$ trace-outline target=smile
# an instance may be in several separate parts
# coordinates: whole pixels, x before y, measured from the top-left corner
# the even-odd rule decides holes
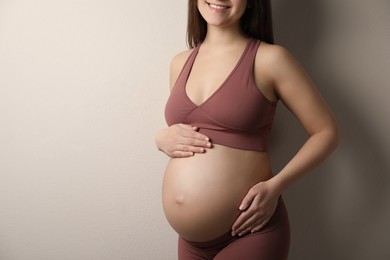
[[[225,10],[231,7],[227,6],[221,5],[219,5],[206,2],[210,7],[212,9],[219,11]]]

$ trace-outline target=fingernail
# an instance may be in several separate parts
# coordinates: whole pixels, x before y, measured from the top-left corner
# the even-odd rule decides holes
[[[234,231],[232,233],[231,231],[231,235],[234,237],[236,235]]]
[[[207,141],[209,141],[209,138],[207,137],[204,139]]]
[[[209,141],[206,145],[207,147],[211,147],[211,143]]]
[[[244,204],[241,204],[239,207],[240,210],[243,210],[245,208]]]

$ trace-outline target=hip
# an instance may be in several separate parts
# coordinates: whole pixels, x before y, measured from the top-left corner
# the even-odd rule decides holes
[[[189,259],[196,255],[201,255],[208,259],[271,259],[286,260],[288,254],[290,242],[290,229],[287,210],[282,199],[280,197],[278,205],[272,217],[264,228],[258,232],[241,237],[235,236],[234,238],[229,232],[212,240],[204,242],[193,242],[179,236],[179,259]]]

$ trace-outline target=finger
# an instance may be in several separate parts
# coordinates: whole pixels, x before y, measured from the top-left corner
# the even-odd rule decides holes
[[[249,221],[246,223],[238,230],[235,232],[240,236],[241,236],[249,232],[252,233],[258,232],[259,231],[267,225],[270,219],[271,218],[259,218],[258,216],[254,218],[253,221]]]
[[[262,229],[268,224],[269,220],[264,220],[264,221],[253,223],[249,226],[248,227],[241,230],[237,231],[238,236],[242,236],[250,232],[252,234],[261,230]]]
[[[248,233],[251,232],[251,228],[248,228],[243,231],[239,233],[238,234],[239,237],[243,236]]]
[[[179,145],[177,149],[178,152],[182,152],[189,153],[187,152],[196,153],[203,153],[205,152],[205,148],[201,147],[198,147],[190,145]]]
[[[177,126],[184,129],[189,130],[197,130],[198,128],[199,127],[189,125],[187,124],[180,123],[175,126]]]
[[[255,212],[255,214],[251,214],[247,216],[246,220],[233,231],[234,234],[239,234],[237,235],[241,236],[246,233],[251,231],[257,225],[254,225],[256,222],[258,218],[258,216]]]
[[[245,223],[247,219],[249,216],[246,215],[248,214],[241,213],[240,215],[233,224],[232,227],[232,235],[235,236],[233,235],[237,234],[237,229],[238,231],[239,227],[241,227],[243,223]]]
[[[185,137],[199,140],[204,141],[209,141],[210,139],[205,135],[196,131],[188,130],[183,130],[182,136],[183,135]]]
[[[184,145],[187,145],[196,147],[200,147],[209,148],[211,147],[211,143],[208,141],[202,139],[202,140],[191,138],[185,138],[180,142]]]
[[[264,226],[268,224],[269,220],[269,219],[262,221],[261,223],[257,225],[253,228],[251,229],[251,233],[254,233],[260,231]]]
[[[258,194],[257,192],[252,189],[249,190],[249,191],[242,201],[239,207],[240,210],[243,211],[247,209],[254,199]]]
[[[259,209],[257,205],[259,203],[260,197],[258,193],[253,197],[254,193],[253,191],[249,191],[247,197],[246,196],[247,201],[250,201],[249,206],[244,207],[249,209],[245,210],[247,211],[242,212],[235,222],[232,228],[234,232],[235,229],[237,234],[238,233],[244,229],[248,227],[248,226],[244,224],[249,222],[252,217],[252,223],[253,223],[262,215],[259,215]],[[240,205],[240,209],[242,208]],[[245,201],[245,197],[244,200],[242,201]]]
[[[195,154],[192,152],[188,152],[178,151],[174,151],[173,153],[172,151],[171,157],[176,158],[184,158],[193,156]]]
[[[209,141],[210,139],[205,135],[201,133],[197,132],[198,131],[198,127],[184,124],[178,124],[174,126],[178,126],[182,131],[183,129],[182,135],[186,137],[196,138],[197,139],[205,141]]]
[[[232,226],[232,230],[236,233],[237,233],[243,230],[244,224],[248,222],[249,220],[253,215],[254,214],[256,214],[256,212],[251,213],[253,212],[245,211],[247,212],[242,212],[236,220]]]

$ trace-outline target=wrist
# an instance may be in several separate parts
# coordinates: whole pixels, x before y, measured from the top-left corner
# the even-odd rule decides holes
[[[277,178],[277,175],[267,181],[270,186],[270,187],[273,192],[275,196],[280,196],[284,192],[285,188],[283,184],[279,178]]]

